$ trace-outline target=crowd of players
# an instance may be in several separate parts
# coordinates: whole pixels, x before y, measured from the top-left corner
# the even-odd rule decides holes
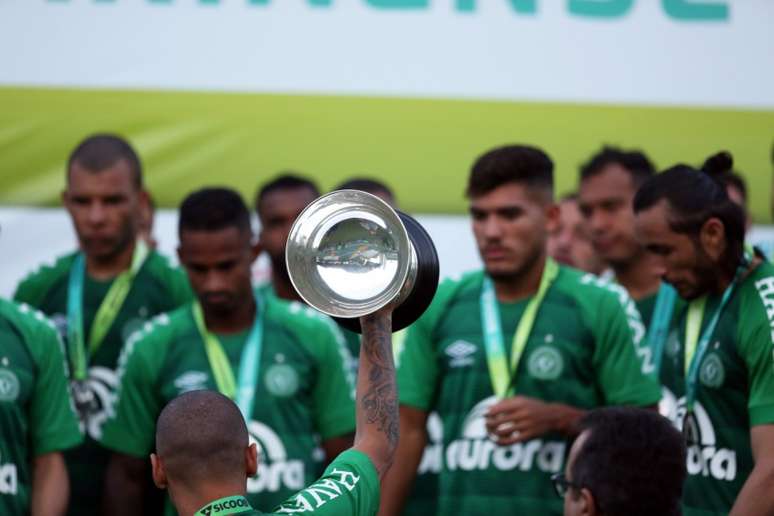
[[[605,147],[580,168],[578,193],[554,202],[553,163],[543,150],[523,144],[486,151],[474,163],[464,188],[483,269],[443,281],[429,310],[405,332],[389,337],[389,308],[362,321],[363,335],[348,332],[301,302],[288,277],[283,251],[292,222],[321,191],[306,178],[286,173],[260,187],[254,203],[261,230],[254,236],[248,207],[236,191],[218,186],[187,194],[179,209],[179,269],[153,249],[151,200],[144,186],[140,160],[127,141],[112,135],[93,135],[82,142],[68,158],[63,201],[78,235],[78,249],[33,272],[19,283],[13,301],[0,301],[0,514],[110,516],[177,514],[250,514],[250,507],[329,515],[608,515],[774,515],[774,268],[759,250],[746,244],[746,190],[728,152],[712,156],[700,167],[676,165],[658,174],[644,153]],[[397,203],[387,185],[358,178],[337,187],[361,189]],[[256,285],[252,272],[255,259],[265,251],[272,264],[270,281]]]

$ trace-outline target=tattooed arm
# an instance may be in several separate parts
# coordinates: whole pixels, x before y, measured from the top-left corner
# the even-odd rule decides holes
[[[363,331],[359,362],[356,398],[356,431],[354,447],[368,455],[374,464],[382,479],[392,464],[398,442],[399,426],[397,393],[395,371],[393,360],[391,326],[391,312],[389,308],[359,319]]]

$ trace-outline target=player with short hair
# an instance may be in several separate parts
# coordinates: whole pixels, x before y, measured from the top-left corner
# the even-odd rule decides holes
[[[579,427],[580,433],[570,451],[565,472],[552,476],[558,495],[564,499],[564,516],[681,516],[681,499],[686,472],[685,467],[686,447],[682,436],[667,419],[654,412],[628,407],[610,407],[592,410],[581,421]]]
[[[155,422],[166,402],[189,390],[214,389],[236,400],[244,416],[251,436],[260,444],[265,465],[248,486],[248,499],[259,506],[274,506],[315,479],[323,469],[325,456],[331,459],[350,446],[354,422],[353,380],[346,366],[350,360],[345,346],[339,342],[329,319],[298,303],[288,303],[252,290],[250,268],[261,248],[254,242],[247,208],[237,192],[224,188],[206,188],[188,195],[180,207],[178,255],[198,300],[171,313],[158,316],[153,323],[129,339],[121,359],[119,394],[114,418],[107,422],[101,443],[116,452],[117,457],[128,456],[142,461],[153,449]],[[134,501],[117,491],[110,514],[138,514]],[[131,480],[124,470],[111,468],[109,482],[117,488]]]
[[[67,376],[61,341],[53,324],[40,313],[25,305],[18,305],[0,298],[0,514],[11,516],[60,516],[65,514],[70,490],[68,476],[62,452],[79,444],[83,441],[67,386]]]
[[[682,428],[688,441],[687,474],[683,511],[688,516],[773,514],[774,506],[771,484],[774,473],[774,359],[772,355],[774,318],[774,266],[757,255],[745,250],[745,217],[742,208],[731,200],[724,185],[708,174],[686,165],[676,165],[644,183],[634,198],[637,234],[644,246],[657,256],[664,276],[688,305],[674,316],[679,335],[665,346],[661,360],[660,377],[665,393],[661,411]],[[730,156],[716,155],[715,164],[724,168],[730,167]]]
[[[173,399],[164,409],[159,417],[156,434],[156,454],[151,455],[156,485],[167,488],[181,516],[210,516],[232,514],[265,514],[255,509],[245,496],[246,478],[270,466],[260,464],[256,444],[250,444],[240,409],[226,398],[210,391],[195,391]],[[320,516],[370,516],[376,513],[379,505],[381,479],[390,467],[398,440],[398,418],[397,393],[391,346],[391,307],[360,318],[363,335],[363,343],[357,389],[357,428],[354,446],[341,454],[330,464],[321,478],[279,505],[271,514],[307,513]],[[203,419],[208,419],[208,425],[196,425]]]
[[[426,440],[425,423],[428,412],[436,409],[443,421],[443,460],[439,483],[438,513],[475,515],[508,514],[561,514],[561,505],[553,493],[550,475],[562,469],[569,438],[576,434],[576,424],[585,411],[603,405],[655,406],[661,396],[656,380],[642,371],[642,324],[633,303],[622,288],[576,270],[557,265],[546,253],[547,229],[558,213],[553,200],[553,163],[542,150],[521,144],[492,149],[475,161],[467,187],[474,234],[485,269],[442,283],[428,311],[410,328],[398,368],[401,409],[401,439],[395,465],[385,485],[382,514],[397,514],[411,484]]]
[[[166,259],[146,246],[138,234],[145,197],[140,160],[127,141],[113,134],[96,134],[87,138],[76,147],[69,157],[66,174],[67,182],[62,198],[76,232],[80,249],[56,260],[53,265],[40,267],[18,285],[14,299],[32,305],[53,319],[66,341],[72,391],[86,437],[84,444],[66,452],[65,456],[72,484],[72,493],[69,514],[73,516],[94,516],[100,513],[104,473],[110,454],[98,445],[104,423],[112,409],[112,402],[118,382],[116,372],[117,360],[125,339],[155,315],[173,309],[190,299],[190,290],[182,272],[172,267]],[[139,463],[139,475],[147,471],[147,464]]]

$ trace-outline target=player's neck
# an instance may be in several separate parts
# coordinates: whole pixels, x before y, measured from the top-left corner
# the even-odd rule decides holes
[[[88,276],[96,280],[110,280],[131,267],[136,243],[133,239],[125,248],[114,255],[106,258],[97,257],[86,254],[86,268]]]
[[[225,483],[221,485],[213,485],[201,486],[194,490],[181,489],[170,486],[170,495],[178,512],[182,516],[191,516],[201,509],[220,499],[235,496],[244,496],[246,492],[245,485],[240,486],[238,483]]]
[[[276,295],[278,298],[290,301],[298,301],[303,302],[293,286],[288,276],[273,272],[272,275],[272,286]]]
[[[615,273],[616,281],[624,287],[632,298],[638,301],[656,293],[661,285],[661,279],[656,270],[655,257],[648,253],[642,252],[634,259],[626,263],[620,263],[611,265]]]
[[[544,251],[536,260],[524,270],[507,278],[493,278],[495,289],[497,299],[502,302],[514,302],[531,296],[535,294],[539,288],[545,266],[547,260],[547,256]]]
[[[212,333],[225,334],[232,334],[239,333],[246,330],[252,326],[256,315],[256,305],[254,296],[250,295],[237,303],[235,309],[222,313],[209,313],[205,311],[204,316],[207,329]]]

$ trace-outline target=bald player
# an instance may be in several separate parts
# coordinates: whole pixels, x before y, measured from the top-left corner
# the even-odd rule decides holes
[[[212,391],[193,391],[175,398],[161,411],[156,428],[156,454],[151,455],[154,480],[159,487],[168,489],[172,501],[181,516],[219,516],[238,514],[243,516],[267,514],[252,508],[245,497],[247,478],[255,474],[259,465],[256,445],[249,443],[247,430],[238,408],[228,398]],[[391,466],[398,439],[398,410],[395,374],[391,345],[391,310],[384,310],[362,318],[363,342],[359,364],[356,413],[357,426],[354,447],[341,454],[332,462],[319,480],[290,498],[269,515],[302,512],[318,516],[363,516],[376,514],[379,504],[381,480]]]

